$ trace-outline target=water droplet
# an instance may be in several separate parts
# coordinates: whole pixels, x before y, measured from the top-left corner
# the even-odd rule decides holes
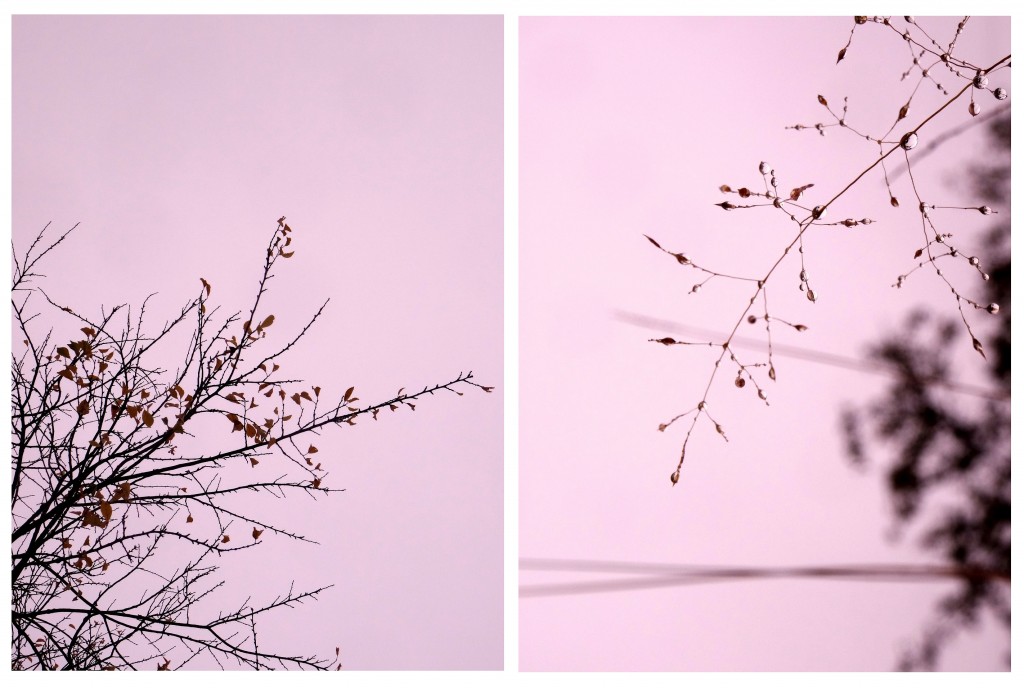
[[[674,254],[680,264],[687,265],[692,263],[686,254],[681,253],[679,254]]]
[[[980,263],[979,257],[973,256],[968,259],[971,266],[978,266]]]
[[[987,87],[988,83],[988,79],[983,73],[979,71],[973,80],[973,86],[978,89],[983,89]]]
[[[948,63],[950,57],[948,53],[944,53],[940,56],[940,60],[944,63]]]
[[[1008,95],[1006,89],[1002,87],[994,89],[993,94],[996,99],[1001,101],[1006,99]]]
[[[677,484],[679,480],[680,476],[680,474],[678,470],[673,473],[672,472],[671,478],[670,478],[673,485]]]
[[[706,404],[707,405],[705,401],[702,401],[698,403],[698,410],[702,411],[706,408]]]
[[[938,244],[944,243],[944,239],[942,235],[938,234],[935,239],[936,243],[940,243]]]
[[[806,290],[806,286],[805,283],[801,282],[798,287],[800,291],[804,291]]]
[[[983,281],[989,281],[990,279],[990,275],[987,273],[983,273],[982,276]]]
[[[782,208],[782,202],[780,198],[776,197],[773,202],[774,207],[778,208]]]
[[[748,319],[748,323],[753,324],[757,323],[757,316],[751,315],[749,315],[747,321]]]
[[[759,289],[763,287],[764,285],[764,281],[762,280],[758,280],[757,285]]]
[[[979,212],[983,215],[989,215],[993,213],[992,209],[988,206],[982,206],[978,208]]]
[[[855,16],[854,18],[856,24],[861,25],[865,24],[868,20],[868,16]]]
[[[758,394],[759,398],[763,400],[768,400],[764,391],[759,389]]]
[[[827,209],[823,206],[819,206],[814,207],[812,211],[812,217],[815,219],[820,219],[824,217],[827,213]]]
[[[919,211],[924,217],[928,217],[928,205],[923,202],[922,201],[919,205]]]
[[[999,305],[995,303],[990,303],[986,309],[990,314],[994,314],[998,313],[999,309]]]
[[[814,302],[815,302],[817,297],[816,296],[815,292],[812,290],[808,290],[806,294],[808,300]]]
[[[913,24],[914,22],[915,21],[913,16],[905,16],[904,18],[906,22]]]
[[[918,136],[912,132],[908,132],[901,138],[900,145],[905,150],[911,150],[917,146],[918,142]]]
[[[734,383],[737,388],[742,388],[746,385],[746,381],[740,376],[737,376]]]
[[[700,284],[696,284],[691,288],[691,293],[697,293],[701,290],[701,286]]]
[[[909,32],[910,31],[904,31],[903,36],[904,40],[908,42],[911,40],[911,36]]]
[[[762,161],[759,166],[759,170],[761,174],[768,174],[771,170],[770,166],[765,162]]]
[[[801,281],[807,282],[807,274],[805,270],[801,270],[799,276]]]
[[[957,249],[951,247],[950,252],[950,256],[952,257],[956,257],[959,253]]]
[[[969,113],[973,116],[978,116],[981,112],[981,107],[976,102],[972,101],[969,105]]]
[[[777,187],[777,180],[773,175],[770,180],[770,183],[772,187]]]

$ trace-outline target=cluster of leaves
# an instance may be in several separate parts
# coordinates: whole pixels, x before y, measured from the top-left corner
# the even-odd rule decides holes
[[[848,217],[834,222],[825,221],[831,206],[874,169],[880,169],[889,193],[890,206],[900,205],[890,185],[890,172],[885,162],[894,156],[903,159],[920,214],[924,245],[916,253],[917,265],[896,279],[900,287],[914,271],[928,266],[950,290],[975,350],[984,357],[986,352],[965,314],[965,306],[995,314],[1000,308],[997,302],[981,303],[965,296],[941,269],[947,261],[965,261],[986,283],[990,278],[978,257],[959,250],[950,243],[952,235],[937,228],[934,215],[937,210],[971,211],[989,215],[995,212],[988,206],[939,206],[925,200],[913,176],[909,152],[918,146],[920,132],[941,112],[969,93],[971,117],[981,113],[974,93],[987,92],[999,102],[1008,98],[1004,88],[990,86],[989,76],[1009,67],[1009,55],[988,66],[977,66],[955,55],[956,44],[969,19],[959,22],[951,40],[944,46],[932,38],[911,16],[902,18],[906,28],[900,31],[889,17],[856,17],[847,45],[840,50],[838,62],[846,57],[857,28],[868,24],[880,26],[899,35],[909,48],[912,62],[903,79],[914,73],[919,79],[908,99],[898,109],[890,128],[882,135],[865,134],[848,122],[848,102],[837,112],[823,94],[816,99],[834,121],[789,127],[798,130],[813,130],[822,133],[832,126],[848,131],[877,148],[878,157],[864,169],[857,172],[848,184],[817,204],[807,204],[802,200],[815,185],[807,182],[784,192],[773,166],[761,161],[759,189],[721,185],[720,192],[738,196],[742,203],[727,201],[715,204],[727,211],[767,208],[780,213],[797,227],[762,273],[741,277],[696,263],[687,253],[670,251],[648,235],[647,240],[686,269],[699,271],[702,278],[690,291],[697,294],[708,281],[718,278],[751,284],[752,290],[729,333],[722,340],[683,342],[667,337],[650,340],[665,345],[696,345],[720,348],[701,397],[694,406],[658,426],[662,432],[684,417],[690,420],[671,483],[678,483],[689,443],[700,419],[706,417],[718,435],[727,439],[723,425],[709,414],[712,386],[726,358],[738,368],[733,384],[741,389],[751,382],[761,400],[768,404],[765,386],[755,378],[756,368],[765,368],[770,382],[776,379],[772,356],[773,324],[780,324],[802,332],[808,327],[776,317],[768,308],[768,284],[793,253],[799,257],[799,288],[810,302],[820,301],[804,260],[804,236],[811,228],[833,227],[854,228],[875,222],[870,218]],[[743,321],[753,324],[763,321],[766,333],[764,361],[741,361],[732,345]],[[902,128],[900,123],[907,117],[921,84],[931,81],[948,97],[912,127]],[[951,95],[936,79],[935,72],[942,70],[963,85]]]
[[[253,494],[314,497],[340,491],[327,485],[328,471],[307,439],[329,426],[355,425],[360,417],[376,419],[381,410],[415,409],[416,399],[468,385],[492,392],[472,380],[471,372],[411,394],[402,390],[378,403],[362,404],[351,386],[336,402],[323,403],[320,387],[284,376],[279,360],[306,334],[325,309],[326,301],[296,336],[273,348],[265,345],[276,316],[264,312],[263,303],[276,261],[294,256],[292,230],[281,217],[268,245],[257,292],[247,312],[221,317],[211,303],[212,285],[202,278],[199,293],[152,335],[144,327],[148,298],[138,310],[119,305],[93,318],[53,301],[37,283],[39,262],[65,240],[74,227],[47,244],[45,228],[21,259],[15,254],[12,293],[16,345],[12,360],[12,667],[16,669],[65,669],[180,668],[202,656],[248,668],[330,668],[336,659],[281,654],[258,647],[256,617],[314,599],[327,588],[286,592],[264,603],[247,599],[226,611],[216,608],[218,557],[258,546],[264,533],[308,541],[260,514]],[[73,337],[55,335],[56,322],[62,328],[78,327]],[[167,352],[174,336],[182,337],[184,349]],[[154,362],[175,361],[173,371]]]
[[[1007,219],[992,229],[987,242],[991,279],[985,283],[988,297],[1004,306],[989,339],[996,354],[984,365],[987,394],[975,393],[976,401],[947,392],[958,368],[954,362],[960,328],[955,321],[919,312],[912,314],[902,331],[879,342],[870,355],[898,373],[886,393],[857,410],[846,410],[842,419],[850,458],[858,466],[869,462],[867,447],[877,444],[891,454],[886,463],[887,486],[897,524],[903,528],[917,522],[924,526],[922,545],[954,567],[982,571],[988,575],[961,578],[955,591],[941,599],[935,619],[928,624],[920,642],[901,657],[900,666],[905,669],[934,669],[942,650],[961,627],[973,626],[986,609],[1008,629],[1010,624],[1009,586],[1011,538],[1010,480],[1011,466],[1010,440],[1010,226]],[[1010,118],[994,119],[989,130],[1004,158],[999,164],[976,170],[977,190],[995,204],[1005,204],[1009,196]],[[936,493],[945,494],[943,509],[923,509],[928,497]],[[866,430],[870,428],[876,442],[870,443]]]

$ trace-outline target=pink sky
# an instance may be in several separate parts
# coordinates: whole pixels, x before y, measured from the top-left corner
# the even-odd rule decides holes
[[[251,592],[271,596],[294,579],[298,587],[336,584],[316,605],[301,606],[260,629],[260,643],[328,655],[337,644],[347,669],[500,669],[503,655],[502,304],[503,130],[502,17],[19,16],[13,19],[13,235],[21,248],[50,220],[56,229],[82,225],[48,265],[46,287],[54,297],[86,309],[140,300],[159,291],[151,307],[155,324],[198,292],[200,276],[213,283],[213,301],[231,311],[248,305],[259,275],[263,250],[281,214],[294,229],[296,256],[279,267],[270,296],[278,334],[294,333],[326,297],[332,299],[324,318],[289,359],[288,371],[338,396],[354,384],[365,401],[444,381],[470,368],[479,382],[499,386],[497,393],[427,398],[416,410],[323,435],[317,442],[333,486],[348,490],[325,501],[266,502],[280,520],[324,544],[315,548],[267,538],[251,557],[226,563],[227,599],[236,604]]]
[[[887,379],[777,356],[778,381],[767,386],[770,408],[731,384],[731,369],[717,379],[708,401],[731,440],[727,445],[703,422],[693,434],[679,486],[669,482],[688,423],[658,434],[656,426],[699,402],[716,353],[647,343],[647,338],[680,334],[626,324],[614,314],[626,311],[717,331],[731,329],[753,290],[716,279],[691,296],[694,275],[648,244],[642,233],[706,266],[740,274],[764,273],[794,234],[793,225],[773,212],[722,212],[719,185],[760,187],[759,162],[770,162],[785,190],[814,182],[805,199],[810,206],[827,200],[877,156],[876,148],[834,129],[826,136],[784,130],[785,125],[823,121],[818,93],[836,105],[849,95],[849,123],[872,132],[884,133],[913,86],[898,79],[911,63],[906,45],[881,26],[860,27],[843,63],[835,60],[854,23],[847,18],[522,18],[520,25],[520,395],[520,557],[763,566],[935,561],[916,547],[914,528],[898,542],[885,539],[891,520],[879,462],[860,475],[846,463],[838,418],[841,406],[879,396]],[[889,670],[902,649],[918,639],[937,599],[952,585],[790,580],[657,589],[623,593],[521,599],[520,660],[523,670]],[[777,342],[855,357],[899,324],[911,307],[923,303],[955,318],[956,304],[935,276],[921,271],[900,291],[890,287],[921,243],[920,219],[905,175],[895,185],[903,205],[891,208],[880,175],[872,175],[829,209],[834,219],[870,217],[878,222],[862,228],[820,228],[806,235],[807,268],[819,300],[813,305],[797,290],[799,262],[784,263],[771,291],[772,313],[810,327],[805,333],[774,331]],[[985,152],[983,132],[977,129],[914,168],[918,186],[939,205],[977,205],[961,166]],[[986,619],[981,630],[956,640],[940,663],[943,669],[1001,670],[1008,641],[1004,628]],[[1009,21],[974,17],[958,44],[960,55],[985,66],[1009,53]],[[981,215],[944,216],[964,248],[989,225]],[[970,118],[963,99],[921,131],[922,141]],[[962,332],[958,369],[964,382],[981,381],[978,357]],[[907,120],[916,123],[941,102],[933,85],[915,97]],[[525,586],[593,578],[524,570],[519,583]],[[956,21],[918,19],[939,41],[948,41]],[[964,269],[954,278],[969,294],[981,299],[980,281]],[[979,312],[969,316],[982,328],[990,316]],[[990,93],[982,95],[983,109],[997,105]],[[1010,86],[1006,70],[995,85]]]

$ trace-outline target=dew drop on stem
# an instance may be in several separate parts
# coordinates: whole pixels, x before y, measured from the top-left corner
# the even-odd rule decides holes
[[[918,143],[918,136],[913,132],[908,132],[901,138],[900,145],[903,149],[908,151],[914,149]]]

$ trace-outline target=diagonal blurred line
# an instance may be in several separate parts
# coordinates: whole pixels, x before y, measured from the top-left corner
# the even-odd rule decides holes
[[[855,358],[773,342],[773,354],[856,371],[898,378],[899,372],[895,367],[878,362]],[[725,341],[727,334],[720,332],[693,327],[676,322],[626,311],[613,311],[613,316],[619,320],[635,326],[662,332],[670,332],[705,338],[711,341]],[[956,392],[987,399],[1000,401],[1009,399],[1009,393],[975,385],[945,380],[929,380],[929,384]],[[731,344],[741,348],[764,350],[767,342],[757,339],[735,335]]]
[[[942,145],[948,141],[955,138],[969,130],[992,119],[1004,115],[1008,115],[1010,110],[1010,104],[1006,103],[948,130],[938,135],[925,147],[921,148],[913,158],[914,163],[919,162],[933,153]],[[907,171],[905,167],[898,167],[889,175],[890,181],[894,181]]]
[[[632,574],[632,578],[621,578],[592,581],[530,585],[520,586],[520,597],[545,597],[627,591],[708,583],[774,579],[809,578],[883,582],[921,582],[945,579],[1003,581],[1008,583],[1011,577],[1005,572],[973,567],[956,567],[937,565],[884,564],[788,567],[732,567],[681,565],[565,559],[536,559],[524,558],[520,560],[520,570]]]
[[[641,579],[621,579],[576,583],[521,585],[519,591],[519,598],[548,597],[631,591],[656,588],[676,587],[714,582],[713,580],[704,580],[682,579],[676,576],[649,576]]]

